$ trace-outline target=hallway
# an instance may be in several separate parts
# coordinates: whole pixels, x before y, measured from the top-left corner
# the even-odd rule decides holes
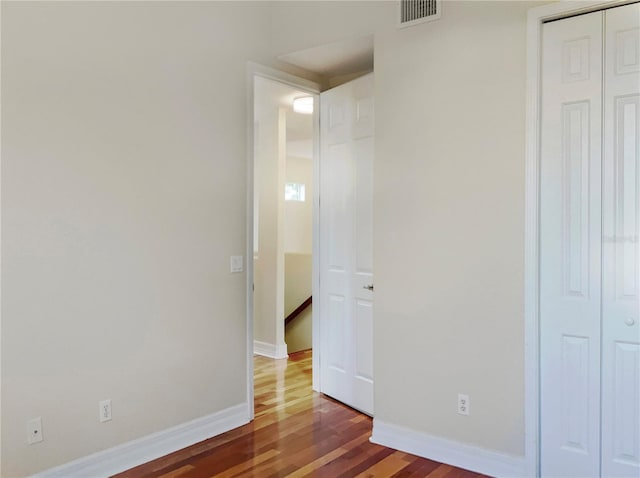
[[[371,419],[329,398],[311,391],[311,350],[292,354],[288,360],[274,360],[258,356],[254,357],[255,373],[255,419],[252,423],[161,458],[118,475],[117,478],[152,477],[164,478],[239,477],[301,477],[305,476],[340,477],[386,477],[479,478],[484,476],[369,443]]]

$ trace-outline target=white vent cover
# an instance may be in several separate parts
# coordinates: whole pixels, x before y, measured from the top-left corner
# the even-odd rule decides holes
[[[425,22],[439,19],[441,15],[442,0],[399,0],[399,26],[404,27],[411,26]]]

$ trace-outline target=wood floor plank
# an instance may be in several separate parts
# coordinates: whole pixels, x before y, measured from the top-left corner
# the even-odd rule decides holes
[[[244,462],[242,462],[216,475],[218,478],[231,478],[247,471],[252,471],[257,466],[269,461],[280,454],[280,451],[271,449]]]
[[[310,350],[301,353],[291,354],[288,360],[273,360],[262,357],[254,357],[254,380],[255,420],[249,424],[119,474],[116,478],[243,478],[248,477],[271,478],[293,478],[310,477],[333,478],[374,477],[389,478],[424,477],[433,478],[483,478],[483,475],[445,465],[381,446],[369,442],[372,424],[371,418],[311,389],[312,360]]]
[[[160,475],[160,478],[176,478],[181,476],[188,471],[192,470],[194,467],[191,465],[186,465],[171,471],[171,472]]]
[[[387,477],[391,476],[407,466],[409,462],[404,454],[396,452],[390,455],[356,476],[356,478],[364,478]]]
[[[433,471],[441,465],[440,463],[431,460],[425,459],[414,459],[409,465],[390,477],[393,478],[406,478],[419,476],[426,477]]]
[[[445,464],[443,464],[439,466],[428,475],[429,478],[442,478],[445,476],[455,468]]]
[[[352,478],[357,475],[370,468],[378,462],[384,459],[395,452],[395,450],[384,447],[380,447],[371,454],[367,453],[365,459],[350,467],[347,467],[336,476],[339,478]]]
[[[287,476],[287,478],[297,478],[307,476],[311,474],[316,470],[335,460],[335,459],[344,455],[355,446],[368,438],[370,433],[367,431],[349,442],[339,447],[329,451],[328,453],[320,453],[316,459],[308,462],[303,466],[299,468],[293,473]]]

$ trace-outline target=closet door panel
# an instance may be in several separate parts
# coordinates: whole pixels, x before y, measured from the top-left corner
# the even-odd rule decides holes
[[[602,335],[602,475],[609,477],[640,477],[640,247],[639,243],[640,227],[640,3],[606,10],[605,15],[604,134],[603,181],[603,278]]]
[[[602,224],[601,220],[602,42],[603,13],[598,12],[543,25],[542,103],[540,263],[541,425],[541,474],[546,477],[595,477],[600,473],[600,359],[601,251]]]

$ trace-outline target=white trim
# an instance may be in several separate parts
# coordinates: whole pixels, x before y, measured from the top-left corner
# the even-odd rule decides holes
[[[374,418],[373,423],[373,432],[370,442],[406,452],[446,464],[495,477],[523,477],[527,476],[525,461],[523,457],[512,456],[451,440],[444,439],[403,427],[386,423]]]
[[[318,94],[322,88],[320,84],[291,74],[253,62],[248,62],[248,71],[251,77],[251,96],[253,96],[253,77],[258,76],[282,83],[292,87],[309,93],[313,95]],[[253,116],[253,103],[251,103],[251,116]]]
[[[62,477],[66,478],[81,477],[107,477],[121,472],[226,432],[249,422],[246,403],[242,403],[204,417],[113,447],[36,474],[32,478],[47,478]]]
[[[254,354],[274,359],[283,359],[288,358],[287,344],[278,345],[254,340],[253,351]]]
[[[2,396],[2,382],[3,384],[2,375],[2,346],[1,348],[2,340],[2,289],[2,254],[0,253],[0,410],[2,410],[1,398]],[[2,169],[2,158],[0,153],[0,251],[2,250],[2,213],[2,190],[1,186],[2,182],[1,173]],[[0,433],[0,475],[2,468],[2,433]],[[2,76],[1,71],[1,60],[0,62],[0,91],[2,91],[1,84],[1,80]],[[2,430],[2,415],[0,412],[0,430]],[[0,26],[2,23],[2,13],[1,15],[2,8],[0,8]],[[0,131],[3,131],[1,125],[1,114],[0,117]],[[1,135],[0,133],[0,152],[1,150]],[[0,96],[0,104],[1,102],[1,94]]]
[[[246,345],[247,353],[246,376],[246,393],[250,419],[254,419],[254,400],[253,355],[255,348],[253,333],[253,293],[254,271],[253,229],[254,157],[254,78],[258,76],[289,85],[295,88],[312,94],[319,103],[320,84],[268,67],[252,62],[248,62],[246,81],[247,94],[246,115],[247,120],[246,127],[247,133],[246,140],[247,148],[246,152],[247,180],[246,254],[247,259],[246,270],[247,277],[246,284]],[[318,251],[317,244],[317,225],[315,219],[317,215],[316,209],[318,205],[314,192],[314,216],[313,249],[314,273],[312,293],[315,297],[317,293],[316,267],[315,263]],[[317,336],[316,331],[317,315],[315,303],[312,315],[313,339],[313,348],[319,351],[316,347]],[[319,359],[319,353],[313,353],[312,367],[314,390],[319,367],[316,363]],[[314,108],[314,136],[318,134],[318,108]],[[314,165],[318,163],[318,138],[314,138]],[[314,166],[314,175],[316,171]]]
[[[320,314],[322,305],[320,298],[320,207],[320,97],[320,92],[315,95],[313,119],[313,195],[312,266],[312,296],[314,301],[312,309],[312,391],[321,392],[321,385],[320,362],[321,353],[320,328]]]
[[[245,255],[246,259],[246,315],[245,319],[246,331],[246,394],[249,420],[253,420],[255,416],[254,403],[254,392],[253,377],[254,373],[253,354],[254,329],[253,322],[254,304],[253,300],[254,282],[254,221],[253,217],[254,187],[254,83],[254,75],[253,67],[250,63],[247,68],[246,83],[247,100],[246,107],[246,116],[247,120],[246,137],[247,190],[246,245]]]
[[[525,457],[527,476],[539,476],[539,438],[540,434],[539,409],[539,268],[539,164],[540,146],[539,142],[541,38],[542,24],[547,21],[631,3],[638,0],[623,0],[601,1],[578,0],[555,3],[533,8],[528,11],[527,26],[527,86],[526,109],[525,198],[525,236],[524,240],[525,252],[524,297],[525,338]]]

